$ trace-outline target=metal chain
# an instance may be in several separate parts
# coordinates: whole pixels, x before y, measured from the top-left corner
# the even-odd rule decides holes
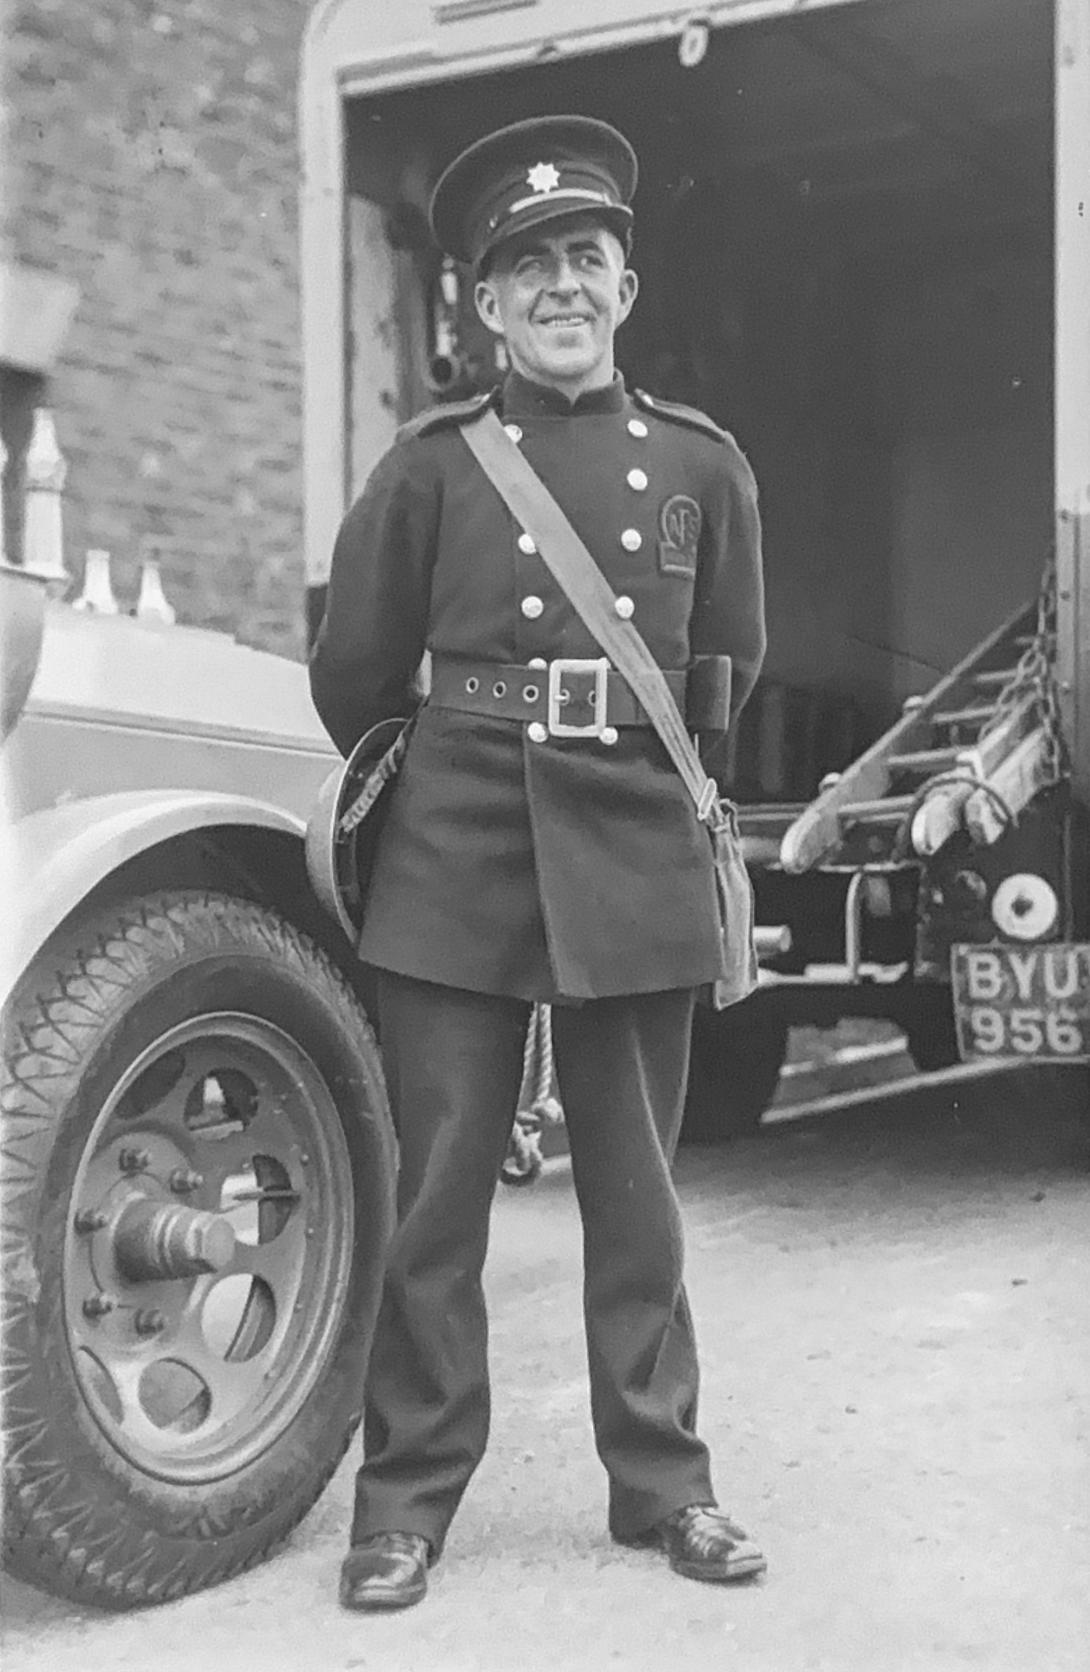
[[[1038,721],[1045,733],[1047,745],[1048,782],[1056,783],[1063,777],[1065,768],[1061,730],[1053,669],[1057,610],[1055,556],[1050,554],[1046,564],[1038,596],[1036,626],[1031,641],[1019,659],[1010,679],[1000,692],[992,715],[982,728],[980,738],[992,732],[1011,709],[1021,702],[1028,691],[1035,695]]]
[[[1049,554],[1038,593],[1035,632],[997,698],[991,715],[981,728],[978,741],[993,731],[1013,708],[1020,704],[1028,692],[1033,692],[1038,721],[1044,731],[1047,744],[1048,783],[1060,782],[1064,774],[1065,766],[1057,700],[1052,668],[1056,629],[1056,579],[1054,554]],[[936,789],[963,786],[986,795],[1007,830],[1019,822],[1010,807],[990,783],[964,771],[955,770],[929,779],[920,786],[899,828],[891,855],[896,863],[904,860],[911,851],[911,825],[918,809]]]

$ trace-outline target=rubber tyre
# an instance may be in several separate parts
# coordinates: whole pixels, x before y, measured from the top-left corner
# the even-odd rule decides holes
[[[681,1142],[706,1144],[725,1141],[754,1132],[774,1095],[787,1051],[789,1030],[785,1017],[761,996],[756,995],[719,1013],[699,1006],[694,1017],[689,1077]]]
[[[6,1368],[4,1556],[13,1573],[66,1598],[115,1610],[165,1602],[237,1575],[265,1558],[297,1525],[325,1488],[360,1421],[364,1373],[380,1294],[382,1255],[393,1217],[394,1143],[378,1053],[364,1013],[346,981],[314,943],[270,908],[217,893],[188,891],[143,897],[103,907],[58,934],[21,980],[5,1017],[4,1075],[0,1091],[3,1137],[4,1286],[3,1347]],[[306,1051],[331,1095],[350,1160],[356,1237],[337,1324],[330,1334],[322,1369],[285,1426],[245,1466],[194,1486],[143,1473],[109,1439],[84,1398],[66,1330],[62,1273],[73,1183],[106,1089],[164,1028],[164,1019],[197,1016],[230,1007],[283,1029]]]

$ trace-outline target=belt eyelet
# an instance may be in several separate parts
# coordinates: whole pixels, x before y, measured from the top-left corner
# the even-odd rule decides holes
[[[475,676],[471,676],[465,680],[465,689],[468,694],[474,694],[478,691],[480,684],[479,678]]]
[[[522,693],[523,699],[528,703],[535,703],[540,698],[540,689],[535,685],[531,684],[524,687]]]
[[[507,686],[505,682],[501,680],[497,680],[492,687],[492,696],[496,699],[500,699],[506,695],[507,690]]]

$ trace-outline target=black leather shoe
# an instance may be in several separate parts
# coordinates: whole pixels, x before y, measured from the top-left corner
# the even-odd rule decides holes
[[[753,1577],[764,1572],[767,1566],[765,1557],[744,1531],[715,1509],[702,1505],[688,1505],[661,1520],[652,1530],[652,1538],[666,1553],[672,1569],[686,1577],[704,1582],[723,1583]]]
[[[428,1540],[418,1535],[394,1531],[375,1534],[350,1549],[341,1569],[339,1594],[341,1605],[348,1609],[363,1611],[403,1608],[420,1602],[426,1593],[430,1550]]]

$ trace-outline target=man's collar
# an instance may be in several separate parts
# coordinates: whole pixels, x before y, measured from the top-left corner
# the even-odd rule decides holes
[[[582,414],[609,414],[621,412],[624,408],[626,393],[623,377],[617,372],[610,384],[584,391],[573,403],[564,392],[552,386],[537,384],[512,369],[505,380],[502,393],[502,410],[505,417],[570,416]]]

